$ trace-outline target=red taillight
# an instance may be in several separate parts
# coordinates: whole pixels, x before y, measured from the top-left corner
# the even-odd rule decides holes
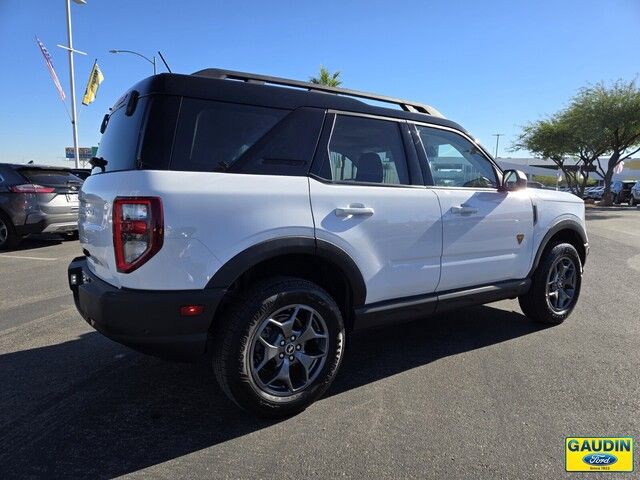
[[[9,189],[11,192],[18,193],[53,193],[55,188],[49,187],[45,187],[40,185],[34,184],[24,184],[20,185],[10,186]]]
[[[181,316],[194,316],[202,314],[204,310],[204,306],[202,305],[186,305],[180,307],[180,312]]]
[[[119,197],[114,200],[113,211],[113,239],[117,271],[124,273],[128,273],[138,268],[159,251],[163,243],[163,218],[162,203],[159,197]]]

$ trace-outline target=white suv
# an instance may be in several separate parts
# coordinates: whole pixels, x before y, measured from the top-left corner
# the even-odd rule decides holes
[[[161,74],[144,80],[127,92],[106,115],[101,127],[103,136],[92,174],[82,186],[79,225],[83,254],[69,265],[69,281],[78,310],[92,326],[110,338],[144,352],[181,359],[194,358],[210,351],[216,376],[223,390],[240,406],[262,416],[281,416],[299,412],[320,396],[333,381],[344,353],[346,334],[355,330],[424,317],[438,311],[518,297],[524,314],[537,322],[562,323],[577,303],[588,248],[582,200],[568,193],[526,188],[526,178],[517,171],[502,172],[490,156],[461,126],[443,118],[434,108],[402,100],[271,77],[210,69],[191,75]],[[357,98],[393,103],[398,109],[368,105]]]

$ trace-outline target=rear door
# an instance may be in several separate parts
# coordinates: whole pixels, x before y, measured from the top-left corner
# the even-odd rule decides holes
[[[442,242],[442,227],[437,195],[423,186],[415,151],[405,122],[346,114],[328,115],[314,164],[316,175],[310,178],[310,194],[316,237],[342,248],[356,263],[363,275],[367,288],[366,304],[433,292],[437,285],[440,273],[440,257]]]
[[[443,237],[442,268],[438,291],[445,291],[515,279],[525,278],[531,264],[533,241],[533,209],[530,197],[526,190],[506,192],[498,189],[500,176],[494,165],[478,146],[461,134],[449,129],[417,124],[417,136],[421,145],[419,152],[425,172],[425,176],[430,178],[431,189],[438,197],[442,211]]]

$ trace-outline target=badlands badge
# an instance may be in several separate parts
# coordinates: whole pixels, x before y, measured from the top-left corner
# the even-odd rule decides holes
[[[633,472],[633,439],[629,437],[566,437],[565,442],[565,461],[566,471],[587,472],[591,471],[614,472]]]

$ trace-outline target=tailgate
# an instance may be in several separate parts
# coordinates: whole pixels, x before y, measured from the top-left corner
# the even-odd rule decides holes
[[[45,187],[49,187],[53,189],[53,193],[46,193],[38,194],[38,200],[41,211],[48,215],[52,215],[70,213],[74,213],[78,211],[79,205],[78,195],[83,183],[81,179],[65,169],[45,168],[29,167],[18,170],[19,172],[29,183]]]
[[[113,201],[117,195],[117,183],[108,181],[110,174],[90,176],[84,184],[79,198],[80,202],[78,225],[80,241],[85,253],[89,253],[88,268],[104,280],[114,285],[119,286],[113,266],[115,261],[114,256],[112,232],[112,207]]]

